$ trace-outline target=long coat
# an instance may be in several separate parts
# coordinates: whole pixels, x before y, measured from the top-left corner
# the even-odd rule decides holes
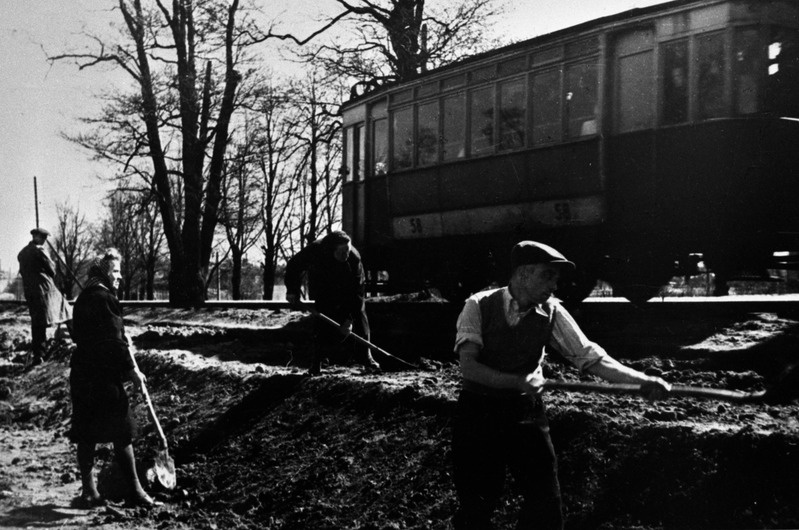
[[[77,346],[71,357],[70,379],[72,403],[72,428],[69,437],[75,442],[102,443],[106,442],[129,443],[135,434],[136,424],[129,406],[129,400],[123,384],[127,372],[133,369],[134,365],[127,344],[121,307],[117,298],[111,291],[99,285],[86,287],[75,301],[73,328],[73,338]]]
[[[50,326],[72,319],[71,308],[62,294],[54,283],[55,272],[53,263],[40,246],[32,241],[18,253],[18,257],[23,283],[25,297],[28,304],[33,325]]]

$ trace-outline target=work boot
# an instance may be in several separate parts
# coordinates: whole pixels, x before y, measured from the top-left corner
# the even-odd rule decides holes
[[[375,373],[383,371],[380,365],[370,354],[364,362],[363,365],[364,371],[367,373]]]
[[[28,370],[42,363],[42,354],[39,352],[32,352],[27,355],[24,365],[24,370]]]

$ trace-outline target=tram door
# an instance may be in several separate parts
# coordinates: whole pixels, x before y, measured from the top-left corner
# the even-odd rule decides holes
[[[608,114],[612,122],[612,133],[607,143],[609,223],[619,235],[619,240],[644,243],[651,233],[656,214],[658,200],[653,168],[654,144],[653,127],[656,112],[654,34],[654,28],[640,28],[617,35],[613,41],[610,87],[612,91],[609,99],[612,105]]]

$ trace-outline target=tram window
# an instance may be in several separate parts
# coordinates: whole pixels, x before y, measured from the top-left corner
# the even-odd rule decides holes
[[[499,123],[499,148],[504,150],[524,147],[525,139],[526,105],[525,79],[518,79],[500,84]]]
[[[617,91],[619,119],[618,126],[620,132],[625,132],[639,130],[651,127],[653,115],[652,105],[653,83],[652,75],[653,71],[653,55],[651,51],[643,52],[619,58],[618,63],[619,74]]]
[[[698,51],[697,55],[698,63],[698,119],[705,119],[723,116],[725,108],[724,87],[724,72],[725,68],[723,34],[717,33],[700,37],[697,40]]]
[[[566,71],[565,101],[567,106],[568,120],[568,134],[571,138],[595,134],[597,131],[596,118],[597,88],[597,78],[596,65],[591,63],[582,63],[569,66]]]
[[[360,181],[364,180],[365,158],[365,151],[366,147],[365,136],[365,127],[361,124],[356,127],[355,134],[355,139],[357,142],[357,154],[356,152],[357,159],[353,165],[353,181]]]
[[[687,41],[682,40],[663,45],[661,49],[663,60],[663,100],[662,123],[666,125],[687,122],[688,114],[688,48]]]
[[[733,61],[734,61],[733,79],[735,98],[735,109],[738,114],[752,114],[758,110],[758,62],[759,51],[758,32],[754,29],[743,29],[735,33]]]
[[[783,28],[776,28],[770,42],[769,49],[769,72],[766,100],[769,106],[769,110],[779,116],[799,117],[799,31]]]
[[[471,128],[470,132],[471,150],[471,155],[479,155],[489,153],[493,151],[494,141],[494,94],[493,87],[489,86],[471,91]]]
[[[549,70],[534,75],[532,84],[533,90],[533,144],[539,144],[560,141],[562,128],[561,124],[560,85],[560,70]]]
[[[442,157],[444,161],[457,159],[465,157],[465,94],[462,93],[443,98],[443,150]]]
[[[419,165],[427,165],[435,163],[438,161],[439,134],[438,130],[439,122],[439,116],[438,99],[434,101],[418,105],[418,126],[417,137],[418,161]]]
[[[392,115],[393,150],[392,155],[392,169],[395,170],[410,168],[413,163],[413,107],[406,107],[402,109],[394,111]]]
[[[345,134],[345,142],[346,146],[345,151],[345,163],[343,168],[343,181],[348,182],[352,179],[353,167],[355,159],[354,152],[355,145],[354,132],[355,127],[347,127]]]
[[[388,120],[384,118],[373,120],[372,127],[372,143],[373,165],[373,176],[385,175],[387,171],[388,155]]]

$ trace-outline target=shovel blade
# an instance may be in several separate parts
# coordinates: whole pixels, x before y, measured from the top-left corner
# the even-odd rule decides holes
[[[169,455],[166,450],[161,450],[156,455],[153,466],[146,471],[146,478],[150,484],[157,485],[162,488],[168,490],[174,489],[176,485],[176,475],[174,461]]]

